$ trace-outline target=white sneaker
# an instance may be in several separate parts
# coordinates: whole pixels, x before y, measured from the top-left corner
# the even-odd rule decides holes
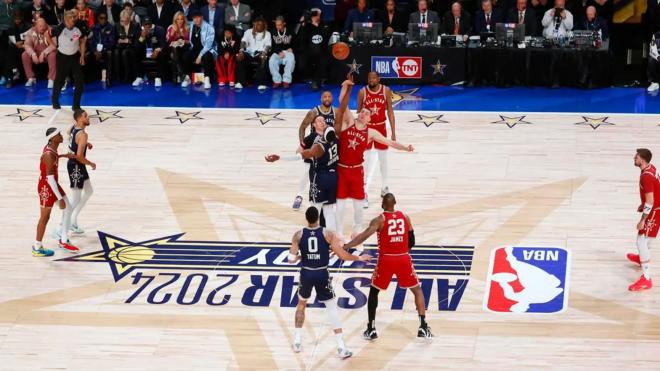
[[[188,87],[190,85],[191,81],[190,77],[186,75],[184,79],[181,83],[181,87],[184,88]]]
[[[647,92],[654,92],[660,89],[660,84],[654,82],[647,88]]]
[[[54,84],[54,80],[50,80],[50,79],[48,80],[47,89],[53,89]]]
[[[159,77],[155,78],[154,85],[156,87],[160,87],[162,86],[162,82],[161,78],[157,78]]]
[[[68,79],[66,80],[65,81],[61,89],[62,92],[66,90],[68,86]]]
[[[258,87],[258,91],[262,92],[266,90],[267,88],[267,86],[265,85],[259,85]]]
[[[143,82],[143,78],[139,77],[138,77],[133,81],[132,86],[135,87],[140,86]]]
[[[72,225],[69,230],[71,233],[76,234],[84,234],[84,230],[82,229],[77,225]]]
[[[337,351],[339,357],[343,359],[345,359],[350,357],[354,354],[351,351],[346,348],[338,348]]]
[[[217,84],[221,87],[224,87],[226,85],[225,82],[220,82]]]
[[[299,343],[293,343],[292,348],[295,353],[300,353],[302,350],[302,345]]]
[[[240,82],[235,84],[235,89],[242,89],[243,87],[241,83]]]
[[[369,208],[369,204],[368,197],[365,193],[365,197],[363,203],[363,209],[367,209]]]
[[[26,87],[31,87],[36,84],[36,78],[29,78],[25,84]]]
[[[205,78],[204,76],[204,81],[203,86],[205,90],[207,90],[211,88],[211,86],[210,77],[206,76]]]

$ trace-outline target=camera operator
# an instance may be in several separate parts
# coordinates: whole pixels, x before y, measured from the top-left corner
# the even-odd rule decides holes
[[[549,39],[567,36],[567,33],[573,29],[573,16],[569,11],[565,9],[565,0],[555,0],[554,4],[554,8],[546,11],[542,20],[542,26],[544,27],[543,34],[544,37]]]
[[[329,36],[329,31],[327,26],[321,22],[321,10],[317,8],[313,8],[310,12],[304,15],[304,24],[300,29],[298,39],[300,43],[299,50],[302,50],[301,54],[298,58],[300,67],[305,73],[308,76],[312,75],[312,90],[319,90],[323,78],[327,75],[327,69],[329,54],[327,49]]]

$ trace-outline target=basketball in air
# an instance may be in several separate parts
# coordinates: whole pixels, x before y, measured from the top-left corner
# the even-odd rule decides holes
[[[120,247],[113,250],[108,253],[108,258],[113,261],[117,263],[126,264],[133,264],[140,263],[153,258],[154,254],[153,250],[145,246],[123,246],[125,247]]]
[[[332,47],[332,54],[335,59],[340,60],[344,60],[349,57],[350,52],[350,48],[347,43],[341,42],[336,42]]]

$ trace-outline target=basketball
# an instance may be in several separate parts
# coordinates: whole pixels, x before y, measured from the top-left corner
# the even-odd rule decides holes
[[[124,247],[120,247],[109,252],[108,257],[111,260],[117,263],[129,264],[133,264],[140,263],[147,260],[151,259],[154,255],[154,251],[148,247],[142,246],[126,246]]]
[[[332,54],[335,59],[340,60],[344,60],[349,57],[350,52],[350,48],[347,43],[341,42],[336,42],[332,47]]]

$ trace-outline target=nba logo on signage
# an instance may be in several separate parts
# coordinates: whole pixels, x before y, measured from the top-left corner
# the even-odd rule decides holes
[[[371,56],[371,70],[378,72],[381,78],[421,79],[422,75],[422,57],[402,57],[380,56]]]
[[[567,249],[555,247],[500,247],[492,251],[486,286],[484,302],[484,309],[493,312],[518,313],[556,313],[564,311],[567,307],[569,284],[570,253]]]

